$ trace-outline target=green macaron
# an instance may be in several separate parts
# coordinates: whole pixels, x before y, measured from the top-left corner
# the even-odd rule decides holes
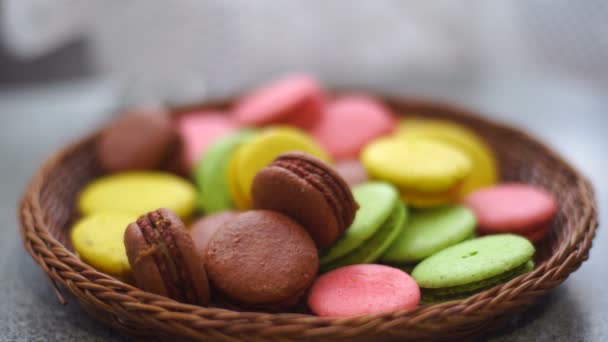
[[[420,287],[425,302],[431,302],[444,301],[466,297],[489,288],[532,270],[534,265],[532,260],[535,250],[533,245],[525,238],[516,235],[506,234],[498,234],[467,240],[435,254],[419,263],[414,269],[411,274]]]
[[[385,252],[381,258],[383,262],[394,264],[410,264],[415,263],[444,249],[465,240],[473,235],[476,225],[476,219],[473,212],[464,206],[456,205],[447,205],[433,208],[416,210],[410,213],[410,218],[400,234]]]
[[[195,169],[194,177],[200,193],[200,207],[207,213],[213,213],[224,210],[230,209],[234,207],[228,187],[226,175],[229,161],[234,151],[242,144],[252,138],[255,134],[255,130],[244,129],[222,137],[210,145],[204,157],[198,163]]]
[[[377,260],[397,237],[403,228],[407,219],[408,212],[405,206],[401,204],[397,189],[388,183],[380,182],[369,182],[352,187],[353,195],[360,207],[357,212],[353,223],[341,238],[328,250],[321,254],[320,259],[321,270],[325,271],[352,264],[371,263]]]

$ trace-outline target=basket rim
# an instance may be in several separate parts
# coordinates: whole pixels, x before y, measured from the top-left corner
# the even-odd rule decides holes
[[[427,99],[415,99],[375,94],[391,107],[407,105],[469,118],[490,126],[494,129],[508,131],[539,146],[542,152],[554,159],[575,176],[577,194],[589,200],[588,205],[584,207],[581,221],[550,257],[532,271],[502,284],[462,300],[423,305],[411,310],[344,318],[332,318],[293,313],[278,313],[244,312],[221,308],[206,308],[177,302],[168,298],[145,292],[96,270],[82,261],[52,236],[45,221],[45,216],[40,204],[40,191],[47,178],[48,171],[56,167],[63,159],[77,148],[96,139],[97,132],[70,144],[56,152],[42,164],[29,183],[19,206],[19,228],[25,249],[47,274],[53,283],[57,282],[73,294],[83,304],[99,308],[112,314],[115,325],[128,326],[123,320],[128,320],[136,324],[152,324],[166,331],[171,327],[178,329],[180,333],[194,338],[211,337],[226,340],[239,335],[243,336],[255,332],[269,338],[302,336],[304,330],[306,337],[344,337],[390,330],[402,332],[414,326],[424,326],[431,330],[437,330],[439,322],[445,323],[446,327],[455,324],[452,315],[457,314],[481,317],[488,313],[482,308],[501,302],[505,303],[505,311],[523,304],[517,299],[526,291],[536,298],[560,284],[587,259],[598,224],[596,199],[590,181],[549,147],[529,134],[512,126],[484,118],[473,112],[454,105]],[[230,101],[218,100],[199,105],[205,107],[223,106]],[[172,108],[173,112],[183,112],[183,108]],[[188,109],[199,107],[189,105]]]

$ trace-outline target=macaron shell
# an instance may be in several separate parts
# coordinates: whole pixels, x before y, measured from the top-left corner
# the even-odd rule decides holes
[[[228,166],[228,187],[231,198],[236,208],[243,209],[252,208],[252,201],[249,196],[247,196],[246,192],[241,186],[239,182],[239,173],[240,171],[238,162],[240,157],[241,151],[242,150],[238,149],[233,153],[233,155],[230,159]]]
[[[477,189],[495,184],[499,178],[498,171],[497,162],[492,151],[483,140],[472,131],[463,126],[444,120],[439,120],[416,118],[408,118],[400,121],[396,135],[407,139],[414,138],[426,138],[444,142],[452,146],[460,149],[469,156],[473,165],[470,176],[467,178],[460,191],[459,197],[462,198]]]
[[[218,138],[235,130],[238,126],[227,113],[216,111],[204,111],[185,114],[179,117],[176,124],[177,129],[182,141],[183,152],[182,153],[183,161],[188,169],[194,168],[198,162],[205,154],[208,147]]]
[[[182,227],[178,227],[177,229],[174,228],[172,233],[177,247],[182,257],[181,264],[177,264],[177,266],[183,268],[184,273],[187,277],[184,281],[189,282],[196,295],[197,300],[196,304],[203,305],[207,305],[210,298],[210,292],[209,283],[205,269],[205,264],[194,244],[192,239],[187,230]]]
[[[252,192],[254,196],[254,209],[267,209],[283,213],[294,219],[305,227],[317,246],[323,248],[332,245],[341,233],[336,215],[322,193],[313,187],[302,178],[285,169],[271,166],[259,172],[252,186]],[[286,189],[282,191],[269,191],[269,189]]]
[[[234,217],[238,213],[234,211],[225,211],[221,212],[218,212],[214,214],[202,217],[192,224],[190,228],[190,234],[197,250],[200,256],[204,256],[206,248],[214,233],[224,224]]]
[[[395,207],[399,202],[398,194],[395,188],[388,183],[378,182],[370,182],[353,187],[352,191],[355,199],[359,205],[359,209],[356,214],[354,222],[339,240],[325,253],[321,255],[320,262],[321,265],[326,265],[348,254],[359,247],[379,230],[393,212]]]
[[[216,232],[209,243],[205,257],[207,270],[212,282],[221,293],[240,305],[272,309],[276,304],[292,305],[302,296],[314,280],[318,267],[318,258],[316,248],[312,240],[303,227],[288,217],[276,212],[264,210],[252,210],[237,215]]]
[[[478,190],[467,197],[463,202],[475,212],[481,230],[487,233],[517,233],[530,231],[530,227],[543,226],[549,223],[557,211],[557,204],[552,195],[540,188],[525,184],[513,183],[508,183]]]
[[[345,180],[348,185],[353,186],[366,182],[368,179],[367,173],[365,169],[361,163],[357,160],[347,160],[343,161],[339,161],[334,164],[334,168],[339,175]]]
[[[167,112],[159,109],[155,110],[146,110],[142,109],[124,114],[105,128],[99,136],[96,146],[97,161],[106,172],[118,172],[130,170],[136,170],[155,169],[168,159],[169,154],[176,147],[178,139]]]
[[[234,119],[241,124],[259,126],[271,124],[289,124],[300,127],[310,127],[319,120],[324,102],[324,95],[318,83],[313,77],[303,74],[294,74],[274,81],[253,91],[242,98],[233,109]]]
[[[100,212],[89,215],[83,218],[76,223],[70,233],[71,242],[79,256],[83,261],[102,272],[123,278],[128,276],[131,271],[123,242],[123,238],[125,230],[128,224],[136,219],[136,215],[132,214],[117,212]]]
[[[386,250],[391,245],[401,232],[407,220],[408,213],[406,209],[401,203],[397,202],[391,214],[376,233],[355,250],[348,254],[327,264],[322,266],[322,270],[325,271],[348,265],[370,263],[376,261]]]
[[[324,95],[319,91],[315,96],[311,96],[309,100],[299,106],[297,110],[294,110],[292,114],[277,122],[276,124],[297,127],[307,131],[309,131],[316,126],[319,121],[323,116],[323,108],[325,101]]]
[[[348,317],[397,311],[415,308],[420,300],[420,290],[412,278],[401,270],[382,265],[362,264],[340,268],[319,277],[311,289],[308,299],[308,304],[311,310],[320,317]]]
[[[199,161],[195,170],[194,177],[199,188],[200,194],[200,207],[207,213],[212,213],[233,208],[234,206],[231,196],[228,184],[229,162],[235,150],[242,144],[249,140],[255,135],[255,131],[251,130],[241,130],[225,136],[219,139],[210,145],[204,158]]]
[[[323,117],[311,132],[335,159],[346,159],[357,158],[363,146],[375,138],[392,132],[396,123],[392,113],[383,105],[375,99],[365,95],[352,94],[339,97],[326,105]]]
[[[458,299],[463,299],[482,291],[507,282],[516,277],[529,272],[534,269],[534,262],[530,260],[525,263],[509,271],[490,278],[464,285],[444,288],[430,289],[422,289],[422,302],[428,304]]]
[[[131,264],[133,276],[136,281],[138,287],[145,291],[165,296],[169,295],[162,276],[152,252],[154,247],[148,244],[140,229],[136,223],[131,223],[127,228],[124,235],[124,244],[128,257],[129,264]]]
[[[241,146],[231,160],[230,171],[231,175],[230,180],[231,193],[235,202],[240,209],[247,209],[251,208],[251,195],[250,190],[254,179],[257,173],[272,162],[276,157],[285,152],[296,151],[307,153],[326,162],[332,161],[327,154],[309,135],[298,129],[287,127],[274,127],[266,130],[257,135],[246,144]]]
[[[469,174],[471,170],[471,163],[468,157],[460,151],[442,143],[424,139],[407,140],[392,137],[377,139],[365,147],[362,153],[362,162],[372,177],[394,183],[399,187],[427,193],[447,191],[463,181]]]
[[[410,218],[399,235],[382,256],[382,260],[389,263],[412,263],[423,259],[455,244],[465,240],[474,233],[476,222],[475,216],[471,210],[462,206],[454,205],[422,210],[418,210],[414,211],[410,214]]]
[[[128,172],[100,177],[86,186],[79,196],[78,206],[82,214],[87,215],[98,212],[116,211],[139,215],[162,207],[169,208],[183,218],[189,218],[196,208],[197,194],[195,187],[189,182],[181,178],[171,174],[159,172]]]
[[[441,288],[459,286],[491,278],[519,267],[531,259],[535,251],[534,246],[525,238],[509,234],[501,234],[487,236],[465,241],[443,250],[420,262],[412,272],[412,276],[421,288]]]

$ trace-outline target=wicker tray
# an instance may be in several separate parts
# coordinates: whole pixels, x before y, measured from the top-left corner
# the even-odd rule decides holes
[[[86,311],[128,336],[141,339],[178,340],[283,340],[300,339],[323,340],[333,339],[362,340],[409,339],[458,340],[492,331],[513,314],[524,309],[549,290],[559,285],[587,259],[597,227],[597,211],[592,188],[589,182],[555,153],[533,138],[518,130],[482,119],[464,110],[437,103],[384,98],[396,113],[414,113],[425,116],[450,119],[472,128],[487,140],[498,156],[503,180],[519,180],[542,186],[555,195],[560,205],[550,236],[538,247],[535,270],[470,298],[446,303],[422,306],[413,310],[351,318],[322,318],[301,314],[275,314],[235,311],[182,304],[166,298],[145,292],[97,271],[83,262],[74,254],[67,238],[68,229],[77,216],[75,202],[78,192],[83,186],[101,173],[95,161],[93,150],[96,134],[70,145],[50,158],[34,176],[22,200],[19,213],[20,229],[25,248],[51,279],[56,289],[58,284],[75,296]],[[222,106],[226,103],[217,103],[212,106]],[[64,300],[57,289],[59,299]],[[176,110],[176,115],[185,109]]]

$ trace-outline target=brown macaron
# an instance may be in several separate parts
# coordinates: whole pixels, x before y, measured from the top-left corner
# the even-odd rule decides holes
[[[176,151],[176,146],[179,140],[172,123],[167,112],[160,110],[140,110],[126,113],[108,125],[102,132],[99,137],[96,148],[97,159],[102,169],[108,172],[117,172],[131,170],[137,170],[156,169],[166,162],[172,153]]]
[[[331,246],[344,231],[349,228],[353,221],[358,206],[349,187],[343,179],[332,167],[320,160],[304,153],[296,152],[292,152],[279,155],[272,163],[257,174],[253,182],[251,190],[254,207],[258,209],[265,209],[278,211],[296,220],[305,227],[319,248],[325,248]]]
[[[223,211],[202,217],[190,225],[190,234],[198,253],[201,257],[205,257],[205,251],[210,240],[214,233],[229,220],[238,214],[236,211]]]
[[[211,282],[218,291],[230,302],[244,308],[275,311],[289,308],[296,305],[314,281],[318,268],[318,257],[315,245],[306,231],[302,226],[283,214],[266,210],[253,210],[238,214],[224,224],[213,236],[206,249],[206,267]]]
[[[197,253],[192,240],[183,223],[176,214],[167,209],[158,209],[140,217],[136,222],[130,224],[125,232],[124,241],[128,258],[136,284],[143,290],[172,298],[178,301],[192,304],[207,305],[209,301],[209,285],[202,259]]]

